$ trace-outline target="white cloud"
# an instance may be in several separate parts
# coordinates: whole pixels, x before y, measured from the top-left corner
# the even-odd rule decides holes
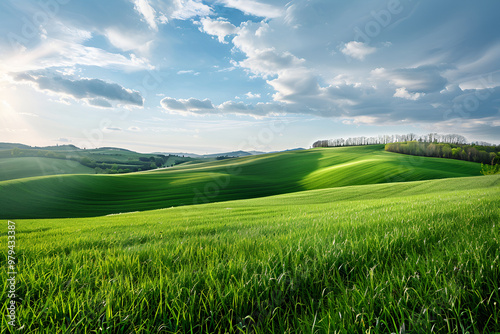
[[[452,107],[455,99],[465,94],[460,88],[455,92],[443,95],[438,93],[448,84],[443,74],[447,69],[441,65],[404,67],[408,60],[395,54],[402,46],[387,40],[387,35],[381,36],[382,40],[371,45],[351,40],[356,36],[343,37],[341,24],[349,24],[349,16],[353,13],[334,10],[337,6],[333,2],[327,4],[318,0],[312,0],[292,12],[288,22],[286,18],[271,19],[259,22],[245,22],[235,29],[235,37],[231,41],[234,45],[233,51],[241,51],[245,58],[231,64],[246,70],[251,76],[263,78],[274,90],[273,101],[265,105],[228,101],[216,106],[209,113],[231,113],[261,116],[273,112],[346,118],[352,124],[400,124],[404,122],[442,119],[446,109]],[[339,41],[331,38],[338,29],[338,37],[351,42],[343,43],[339,53],[332,53]],[[473,117],[489,116],[493,111],[488,102],[487,111],[477,111]],[[346,61],[345,56],[366,61],[355,63]],[[226,41],[227,33],[222,32],[214,35]],[[293,3],[286,8],[292,9]],[[305,20],[297,20],[305,16]],[[351,21],[358,19],[351,17]]]
[[[219,105],[215,105],[208,99],[201,100],[193,98],[187,99],[178,99],[167,97],[162,100],[161,103],[162,107],[168,112],[184,114],[198,114],[202,115],[213,114],[238,114],[256,116],[264,116],[284,112],[284,105],[277,103],[268,103],[246,104],[242,102],[226,101]]]
[[[276,75],[285,70],[292,68],[301,66],[305,61],[304,59],[299,59],[289,52],[278,52],[273,48],[270,48],[261,50],[257,49],[249,51],[246,59],[238,63],[239,66],[247,69],[254,74],[259,75],[265,78]]]
[[[82,43],[92,38],[92,32],[87,30],[81,29],[64,24],[60,22],[56,21],[51,28],[50,38],[55,39],[70,41],[74,43]]]
[[[128,71],[148,69],[153,68],[147,59],[131,54],[127,56],[117,53],[113,53],[97,47],[87,46],[84,43],[90,40],[96,33],[56,21],[51,21],[47,26],[48,35],[46,39],[42,40],[31,47],[20,50],[14,50],[5,52],[0,63],[0,72],[6,73],[11,72],[21,72],[56,67],[63,71],[75,71],[76,65],[83,65],[119,69]],[[106,36],[113,45],[125,51],[134,50],[146,52],[150,45],[149,41],[139,34],[127,35],[120,31],[116,27],[97,32]]]
[[[120,69],[128,71],[151,69],[155,68],[145,59],[132,54],[128,57],[120,54],[111,53],[99,48],[86,46],[80,44],[58,40],[50,39],[39,46],[31,50],[20,53],[16,53],[4,58],[0,65],[0,72],[6,73],[11,72],[21,72],[33,70],[39,70],[53,67],[64,68],[72,68],[77,65],[97,66],[99,67]]]
[[[221,0],[220,2],[224,4],[225,6],[237,9],[241,11],[246,14],[260,17],[271,18],[276,18],[281,16],[285,12],[281,8],[268,4],[252,0]]]
[[[158,24],[163,24],[168,23],[170,19],[187,20],[196,17],[204,17],[212,14],[212,10],[210,6],[206,5],[200,0],[133,0],[134,8],[144,19],[152,31],[158,32]]]
[[[370,72],[374,78],[379,79],[388,80],[393,85],[399,88],[403,88],[407,91],[413,93],[427,93],[440,91],[446,88],[447,80],[441,76],[441,69],[435,66],[420,66],[422,67],[410,68],[398,68],[390,70],[382,68],[378,68]]]
[[[215,108],[210,100],[206,99],[205,100],[201,100],[193,98],[187,99],[175,99],[170,97],[166,97],[161,100],[161,104],[164,109],[168,111],[178,112],[203,113],[211,113],[215,111]]]
[[[206,92],[224,90],[224,96],[240,95],[241,99],[214,105],[211,100],[177,99],[163,100],[162,106],[169,111],[217,114],[231,113],[261,115],[274,112],[281,112],[345,118],[354,124],[365,123],[371,124],[409,120],[436,122],[444,117],[483,120],[489,117],[498,122],[498,89],[500,77],[496,64],[500,53],[500,39],[490,31],[498,25],[488,14],[497,12],[498,4],[461,4],[452,11],[444,11],[439,16],[427,15],[436,9],[430,2],[404,3],[403,13],[392,15],[390,26],[382,26],[380,13],[388,10],[387,1],[377,0],[367,7],[345,2],[317,0],[298,1],[293,0],[127,0],[124,7],[113,1],[100,2],[99,11],[70,2],[60,14],[41,28],[35,28],[36,36],[26,44],[24,53],[8,54],[8,48],[2,48],[0,72],[38,70],[48,68],[73,75],[87,73],[87,66],[102,68],[102,78],[122,76],[120,83],[140,86],[141,75],[129,76],[127,72],[152,68],[148,57],[166,71],[192,68],[193,52],[202,48],[203,43],[193,45],[192,30],[176,20],[199,21],[197,28],[222,43],[233,43],[228,47],[202,50],[213,57],[204,57],[206,68],[201,62],[196,64],[196,69],[205,73],[243,69],[249,74],[249,82],[242,82],[238,71],[225,75],[209,73],[214,76],[226,77],[227,81],[213,81],[213,86],[207,89],[205,80],[191,80],[192,88],[185,84],[190,79],[186,74],[197,75],[193,70],[178,70],[180,84],[175,91],[186,97],[186,88]],[[93,106],[107,107],[111,100],[92,96],[80,98]],[[266,92],[270,88],[275,90],[262,98],[272,97],[274,101],[267,104],[246,104],[239,101],[258,102],[261,97],[253,92]],[[461,24],[471,16],[484,18],[466,25]],[[216,58],[231,61],[226,70],[221,62],[210,62]],[[161,24],[171,20],[169,29],[161,29]],[[99,40],[104,35],[114,47]],[[380,25],[380,32],[366,29]],[[455,104],[462,108],[462,114],[454,110]],[[154,97],[159,92],[154,89],[148,94]],[[66,95],[59,102],[72,101]],[[445,0],[446,5],[453,5],[452,0]],[[64,15],[76,10],[78,15]],[[241,84],[231,84],[236,78]],[[258,17],[244,17],[242,13]]]
[[[393,96],[395,97],[404,98],[404,99],[416,101],[417,100],[421,97],[425,95],[424,93],[412,93],[408,92],[406,88],[402,87],[403,88],[398,88]]]
[[[175,8],[170,16],[175,19],[185,20],[189,19],[193,17],[202,17],[210,15],[212,13],[212,9],[208,5],[203,4],[201,0],[175,0],[173,1]]]
[[[134,0],[134,5],[135,10],[141,14],[144,18],[152,30],[158,31],[158,27],[156,21],[156,12],[147,0]]]
[[[364,60],[366,56],[370,55],[376,51],[376,48],[374,47],[369,46],[362,42],[352,41],[347,43],[346,43],[342,49],[341,50],[342,53],[350,57],[360,60]]]
[[[273,87],[276,92],[273,96],[276,101],[291,103],[299,102],[300,99],[305,98],[309,100],[312,98],[319,97],[320,89],[317,79],[307,68],[298,68],[296,69],[289,69],[283,70],[277,78],[267,82]]]
[[[150,36],[135,34],[128,32],[124,33],[116,28],[109,28],[104,31],[104,34],[112,45],[124,51],[137,50],[141,54],[149,54],[149,52],[153,42],[150,38]]]
[[[245,95],[248,99],[252,99],[261,98],[261,94],[259,93],[255,93],[255,94],[251,92],[246,93]]]
[[[351,119],[345,119],[341,122],[344,124],[352,125],[352,124],[356,125],[360,125],[364,124],[369,125],[375,125],[378,121],[379,120],[375,117],[367,116],[358,116]]]
[[[217,36],[220,43],[228,43],[225,41],[225,37],[236,33],[237,29],[235,26],[223,18],[219,18],[215,20],[207,17],[200,20],[201,27],[200,28],[201,31],[213,36]]]
[[[266,103],[260,102],[256,104],[246,104],[240,101],[240,102],[227,101],[217,106],[218,111],[221,113],[237,114],[248,115],[256,117],[269,116],[283,113],[285,110],[285,105],[279,103],[273,102]]]
[[[99,79],[82,79],[63,76],[46,71],[32,72],[13,73],[12,75],[15,81],[20,82],[25,82],[33,84],[37,89],[50,92],[64,97],[69,96],[77,100],[85,100],[89,105],[106,108],[113,107],[109,101],[116,101],[124,105],[143,106],[143,98],[139,92],[133,91],[125,88],[115,83],[109,83]]]
[[[201,75],[200,74],[200,72],[196,72],[193,70],[181,70],[177,72],[178,75],[191,74],[195,76]]]

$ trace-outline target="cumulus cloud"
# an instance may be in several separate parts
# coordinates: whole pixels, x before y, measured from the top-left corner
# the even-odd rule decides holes
[[[268,84],[272,86],[276,92],[273,96],[276,101],[292,103],[301,102],[305,102],[304,99],[319,97],[320,89],[316,76],[307,69],[305,68],[299,68],[297,69],[290,69],[282,71],[276,79],[268,81]]]
[[[165,98],[161,100],[161,105],[165,110],[169,111],[180,112],[203,113],[210,113],[216,110],[215,108],[210,100],[206,99],[205,100],[201,100],[193,98],[187,99],[177,99],[169,97],[165,97]]]
[[[481,119],[498,113],[498,107],[494,109],[493,97],[496,93],[490,93],[489,99],[481,101],[481,107],[468,114],[455,112],[457,104],[466,105],[463,101],[478,90],[464,91],[457,86],[454,91],[442,91],[450,84],[445,74],[451,66],[435,65],[415,65],[411,67],[397,66],[408,62],[400,57],[393,62],[385,61],[384,57],[391,58],[393,51],[383,47],[379,49],[367,44],[353,41],[343,44],[340,56],[346,55],[366,62],[352,64],[334,54],[322,58],[308,53],[308,48],[315,43],[324,43],[320,37],[325,35],[319,31],[308,41],[292,38],[295,43],[285,43],[287,34],[300,38],[301,26],[289,27],[290,22],[271,20],[259,23],[245,22],[238,27],[232,42],[237,50],[242,52],[246,58],[233,64],[248,71],[251,75],[263,78],[274,90],[273,101],[265,105],[228,101],[217,106],[210,112],[250,114],[260,116],[275,112],[294,114],[316,115],[326,117],[340,117],[354,124],[399,124],[421,122],[440,122],[444,119]],[[371,62],[388,64],[386,66],[377,68],[368,62],[368,57]],[[378,45],[395,47],[393,43],[386,42]],[[309,55],[315,62],[307,60],[301,55]],[[305,36],[312,36],[309,29]],[[318,29],[323,29],[323,25],[318,25]],[[318,50],[317,45],[311,49]]]
[[[231,101],[216,105],[209,100],[165,98],[162,107],[171,112],[207,114],[240,113],[260,116],[278,112],[344,118],[353,124],[387,124],[396,122],[447,122],[451,120],[469,120],[478,126],[489,121],[498,122],[498,108],[500,77],[496,66],[500,51],[500,38],[491,32],[498,24],[493,15],[499,8],[497,3],[455,5],[452,0],[443,0],[442,8],[453,6],[454,11],[443,11],[436,15],[435,4],[430,2],[406,3],[400,14],[391,13],[390,25],[381,24],[381,12],[389,10],[387,1],[377,0],[364,9],[350,2],[316,0],[300,1],[278,0],[128,0],[128,6],[118,6],[119,0],[101,2],[98,12],[91,6],[81,6],[71,2],[66,5],[65,12],[70,12],[81,7],[81,12],[54,29],[50,27],[56,20],[51,21],[39,31],[44,41],[38,39],[15,57],[5,58],[0,66],[0,72],[23,72],[53,67],[80,70],[82,65],[116,69],[126,72],[152,68],[148,60],[148,51],[158,51],[153,60],[160,63],[171,45],[163,43],[155,50],[150,46],[160,32],[160,25],[170,20],[190,20],[197,23],[200,30],[224,43],[232,43],[233,48],[221,48],[217,56],[232,58],[230,67],[218,71],[245,70],[253,80],[243,93],[263,82],[274,91],[270,102],[249,104]],[[91,93],[89,97],[83,97],[90,105],[108,108],[113,100]],[[218,86],[213,89],[227,89],[227,96],[241,95],[242,86],[230,84],[238,73],[227,74],[229,87]],[[96,35],[105,36],[120,53],[94,46],[102,45]],[[250,93],[246,94],[247,102],[269,101],[268,95]],[[188,68],[191,58],[187,57],[184,63],[180,61],[176,70]],[[242,18],[242,14],[222,7],[233,8],[253,17]],[[472,16],[484,19],[461,24]],[[198,72],[180,70],[177,74],[194,74]],[[189,49],[188,41],[179,52]],[[64,91],[52,84],[51,89]],[[249,20],[237,26],[235,22]],[[32,85],[42,85],[30,79]],[[227,16],[231,21],[216,16]],[[62,76],[71,81],[81,81]],[[214,64],[207,64],[209,71]],[[177,80],[189,80],[186,76]],[[196,80],[202,86],[204,81]]]
[[[232,114],[251,115],[257,117],[267,116],[275,114],[295,114],[316,115],[324,117],[338,117],[344,120],[344,124],[390,124],[394,125],[409,124],[420,122],[438,124],[444,129],[461,129],[473,123],[486,129],[490,129],[486,124],[495,125],[488,120],[498,118],[500,111],[497,102],[500,98],[500,86],[494,89],[472,90],[463,90],[458,87],[440,92],[425,93],[412,93],[402,89],[395,94],[393,88],[376,89],[372,86],[337,82],[327,86],[320,85],[312,74],[303,73],[306,82],[294,87],[296,81],[294,76],[287,77],[286,74],[274,80],[288,79],[281,83],[284,87],[277,88],[283,95],[276,97],[274,102],[248,104],[243,102],[227,101],[215,106],[210,100],[199,100],[195,99],[179,100],[172,98],[167,98],[162,101],[162,105],[165,110],[182,113],[207,114]],[[288,90],[288,95],[283,94]]]
[[[411,93],[406,90],[407,89],[403,87],[401,88],[397,88],[395,94],[392,96],[411,100],[418,100],[422,95],[423,97],[424,93]]]
[[[225,37],[236,33],[237,29],[235,26],[223,18],[213,19],[207,17],[201,19],[200,22],[201,26],[199,30],[213,36],[217,37],[220,43],[228,43],[225,41]]]
[[[261,94],[259,93],[255,93],[255,94],[251,92],[246,93],[245,95],[248,99],[252,99],[261,98]]]
[[[115,83],[111,83],[98,79],[77,79],[48,72],[48,71],[13,73],[12,76],[16,82],[28,82],[34,84],[37,88],[41,90],[73,97],[78,100],[84,100],[91,105],[102,107],[111,107],[110,100],[115,101],[121,104],[137,106],[143,106],[143,99],[140,93],[123,87]]]
[[[266,78],[270,76],[276,75],[285,70],[295,67],[301,66],[305,60],[298,58],[289,52],[278,52],[273,48],[267,48],[269,49],[258,50],[260,49],[253,50],[249,53],[247,53],[247,58],[244,60],[238,63],[239,66],[247,69],[252,73]]]
[[[258,116],[264,116],[272,114],[284,112],[285,108],[282,104],[276,103],[268,103],[246,104],[242,102],[227,101],[222,103],[219,105],[215,105],[208,99],[201,100],[193,98],[187,99],[178,99],[167,97],[161,101],[161,106],[168,112],[182,113],[186,114],[190,113],[203,115],[210,114],[240,114]]]
[[[342,53],[352,58],[354,58],[362,61],[367,56],[375,52],[377,48],[369,46],[362,42],[355,41],[351,41],[351,42],[346,43],[342,49],[341,50]]]
[[[261,77],[274,89],[273,104],[281,106],[280,112],[309,114],[350,119],[357,124],[399,124],[406,122],[439,122],[445,118],[482,119],[499,112],[494,108],[493,97],[497,93],[492,93],[489,99],[481,101],[481,107],[469,113],[448,112],[459,106],[470,105],[470,94],[481,94],[481,90],[464,90],[459,87],[454,91],[443,91],[450,83],[450,78],[460,78],[455,67],[441,65],[445,63],[453,63],[441,49],[431,49],[422,41],[415,41],[407,38],[399,39],[389,30],[380,34],[376,43],[355,41],[356,28],[363,28],[365,21],[359,17],[358,11],[351,12],[352,7],[331,2],[327,3],[317,0],[312,0],[299,5],[293,2],[287,5],[284,17],[260,22],[244,22],[238,27],[232,42],[237,50],[242,52],[246,58],[233,64],[246,70],[253,76]],[[219,111],[237,110],[260,115],[261,111],[255,106],[240,103],[228,102],[220,106]],[[497,49],[489,47],[481,58],[481,64],[488,64],[482,72],[486,72]],[[333,31],[338,31],[338,38],[348,42],[343,42],[339,54],[334,45],[339,45],[339,40],[333,39]],[[360,63],[346,63],[344,55],[364,62]],[[487,85],[481,83],[474,86],[480,88],[499,86],[495,82]],[[413,54],[408,54],[408,49],[415,50]],[[455,59],[464,49],[454,55]],[[435,21],[437,27],[442,23]],[[328,21],[328,29],[324,28]],[[346,30],[345,26],[352,27]]]
[[[240,102],[227,101],[217,106],[217,107],[220,112],[225,113],[242,114],[246,115],[259,116],[267,116],[277,114],[286,113],[286,106],[283,104],[273,102],[265,103],[261,102],[254,104],[247,104]]]

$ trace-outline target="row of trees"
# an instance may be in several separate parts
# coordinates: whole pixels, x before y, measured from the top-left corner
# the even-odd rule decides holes
[[[223,160],[228,159],[235,158],[234,156],[230,156],[226,155],[224,156],[218,156],[217,155],[216,160]]]
[[[500,162],[500,146],[490,146],[471,144],[454,144],[430,142],[407,141],[409,142],[403,142],[389,143],[385,145],[385,150],[387,151],[405,154],[421,156],[447,158],[476,162],[490,165],[494,165]]]
[[[319,140],[314,143],[312,147],[330,147],[353,146],[383,144],[412,141],[432,143],[464,144],[468,144],[465,137],[457,134],[448,134],[442,135],[435,133],[430,133],[426,135],[420,136],[413,133],[398,135],[385,135],[373,137],[355,137],[344,139],[344,138],[324,140]],[[488,143],[476,143],[479,144],[484,144],[489,145]]]
[[[464,136],[456,134],[444,134],[430,133],[426,135],[419,136],[412,133],[400,135],[387,135],[372,137],[355,137],[344,139],[344,138],[316,141],[312,147],[334,147],[385,144],[385,150],[398,153],[421,156],[449,158],[481,163],[485,165],[495,166],[500,163],[500,145],[494,145],[483,142],[476,142],[468,143]],[[494,167],[492,171],[500,169],[498,167]]]

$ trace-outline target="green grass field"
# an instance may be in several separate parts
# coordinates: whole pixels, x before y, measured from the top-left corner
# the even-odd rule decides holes
[[[500,175],[392,183],[313,190],[270,197],[173,208],[147,212],[77,219],[16,220],[16,255],[18,259],[18,295],[17,317],[23,333],[492,333],[500,331]],[[303,166],[303,186],[312,185],[317,175],[308,173],[303,161],[289,168],[282,168],[282,174]],[[6,330],[6,286],[2,291],[2,333]],[[374,157],[389,158],[382,166],[394,165],[393,155],[378,153]],[[312,157],[326,156],[333,159],[326,150],[312,150]],[[423,177],[424,164],[406,176]],[[0,238],[2,245],[7,243],[5,224]],[[164,178],[164,173],[149,173],[142,176]],[[260,163],[273,162],[271,157],[261,157]],[[319,169],[324,160],[312,159]],[[381,171],[370,160],[371,171]],[[241,175],[249,178],[250,170],[244,169]],[[359,162],[344,160],[337,163],[344,164]],[[187,172],[190,168],[181,168],[176,173]],[[335,169],[322,170],[327,176]],[[30,181],[17,184],[31,187]],[[1,277],[4,282],[7,274],[2,270]],[[381,181],[376,175],[369,182]],[[215,165],[206,165],[212,171]]]
[[[0,181],[38,176],[43,175],[74,174],[93,174],[95,173],[94,169],[84,166],[77,162],[73,161],[49,158],[37,157],[22,157],[18,158],[0,158]]]
[[[0,218],[10,219],[25,218],[50,218],[89,217],[123,212],[142,211],[177,206],[253,198],[314,189],[370,184],[470,176],[480,175],[480,165],[476,163],[447,159],[408,156],[384,151],[383,145],[356,147],[326,148],[270,154],[188,165],[161,170],[119,175],[69,175],[41,177],[0,182],[0,202],[2,206]]]

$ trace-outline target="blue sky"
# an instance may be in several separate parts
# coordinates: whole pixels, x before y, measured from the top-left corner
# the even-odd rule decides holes
[[[459,133],[472,140],[500,143],[500,39],[499,2],[492,0],[478,2],[445,0],[437,2],[412,0],[363,1],[277,0],[84,0],[57,0],[19,1],[7,0],[0,3],[0,140],[40,146],[70,143],[82,147],[116,146],[141,151],[212,153],[239,149],[269,151],[309,146],[318,139],[408,133]]]

